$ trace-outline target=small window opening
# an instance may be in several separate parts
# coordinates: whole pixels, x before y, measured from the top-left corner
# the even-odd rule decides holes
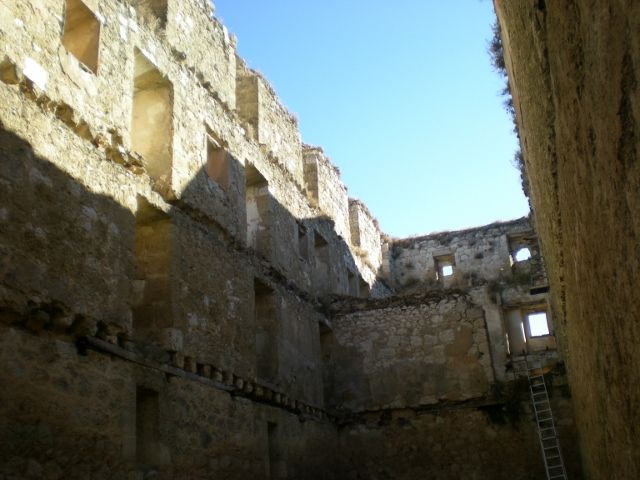
[[[435,258],[436,270],[436,278],[439,280],[448,277],[452,276],[454,273],[454,260],[452,255],[448,255],[444,256]]]
[[[135,49],[135,74],[133,92],[133,101],[131,131],[132,149],[142,156],[148,174],[156,181],[169,181],[172,161],[172,132],[173,98],[172,85],[161,73],[140,51]]]
[[[269,286],[257,279],[254,279],[254,310],[256,330],[256,369],[258,379],[271,383],[275,383],[277,379],[278,369],[278,320],[276,310],[276,304],[274,291]]]
[[[138,387],[136,393],[136,458],[138,463],[148,467],[154,466],[158,464],[158,442],[159,430],[158,425],[159,395],[156,391],[141,387]]]
[[[97,73],[99,52],[100,23],[91,10],[81,0],[66,0],[62,43],[66,49],[94,74]]]
[[[531,258],[531,253],[528,247],[523,247],[519,249],[518,249],[514,255],[514,258],[516,262],[520,262],[525,261]]]
[[[230,174],[229,169],[230,165],[230,161],[228,153],[223,146],[223,142],[216,137],[208,128],[205,137],[207,157],[206,170],[208,177],[224,190],[227,191],[230,183]]]
[[[528,324],[531,337],[536,337],[545,336],[550,334],[548,323],[547,316],[545,312],[535,312],[527,315]]]
[[[442,276],[445,277],[453,275],[453,265],[449,264],[446,264],[441,267]]]
[[[168,0],[132,0],[132,3],[138,17],[141,21],[149,25],[152,29],[161,28],[165,28],[167,20],[168,6]]]

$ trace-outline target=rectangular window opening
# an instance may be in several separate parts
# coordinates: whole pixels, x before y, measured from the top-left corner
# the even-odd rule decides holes
[[[347,277],[348,295],[355,297],[359,296],[358,295],[358,280],[356,276],[352,271],[347,269]]]
[[[320,294],[328,293],[330,291],[329,278],[329,267],[330,263],[329,252],[329,246],[326,240],[318,232],[314,232],[314,263],[315,261],[313,278],[317,293]]]
[[[455,267],[454,269],[455,263],[453,255],[445,255],[443,256],[435,257],[436,277],[437,280],[441,280],[445,278],[450,277],[454,275]]]
[[[245,195],[247,230],[247,245],[267,257],[270,249],[271,198],[268,181],[256,167],[248,163],[245,169]]]
[[[298,222],[297,225],[297,237],[298,251],[300,258],[305,261],[309,261],[309,242],[307,234],[307,229],[303,224]]]
[[[137,16],[142,23],[149,25],[152,30],[159,28],[166,28],[168,9],[168,0],[131,0]]]
[[[273,289],[266,284],[256,278],[254,281],[254,308],[256,335],[256,369],[258,379],[270,383],[275,384],[277,379],[278,369],[278,336],[279,330],[276,306],[275,295]]]
[[[136,219],[134,254],[135,267],[133,311],[133,332],[135,340],[153,340],[163,328],[173,327],[173,321],[171,311],[171,291],[169,278],[171,258],[171,235],[172,227],[170,217],[164,212],[152,205],[144,197],[139,197]]]
[[[533,339],[533,337],[539,337],[546,336],[550,334],[546,312],[534,312],[526,315],[529,328],[530,335]]]
[[[133,102],[131,128],[131,141],[133,150],[142,156],[145,167],[150,177],[154,180],[169,183],[172,164],[172,145],[173,89],[172,85],[150,61],[136,48],[135,53],[135,68],[133,92]]]
[[[274,422],[267,422],[268,444],[268,457],[269,461],[268,470],[269,479],[282,479],[287,478],[286,466],[283,449],[281,443],[278,424]]]
[[[358,296],[361,298],[367,298],[369,297],[370,287],[368,283],[361,277],[359,277],[358,286]]]
[[[211,131],[207,128],[205,138],[207,159],[206,160],[206,172],[208,177],[225,191],[228,190],[230,183],[230,160],[228,152],[224,147],[224,143]]]
[[[159,430],[158,426],[159,416],[159,395],[157,391],[142,387],[138,387],[136,393],[136,459],[139,464],[149,467],[154,466],[158,464],[158,444]]]
[[[97,73],[99,53],[99,42],[101,25],[99,21],[90,9],[81,0],[65,0],[64,23],[62,41],[62,45],[72,54],[89,70],[93,73]]]

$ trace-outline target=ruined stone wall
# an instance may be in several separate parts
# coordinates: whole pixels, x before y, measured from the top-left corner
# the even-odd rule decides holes
[[[334,316],[332,337],[329,343],[329,384],[334,392],[328,403],[335,408],[344,408],[350,411],[375,410],[433,404],[442,401],[458,401],[485,395],[493,378],[488,342],[482,309],[464,295],[452,294],[434,298],[426,298],[414,304],[392,304],[385,307],[383,299],[367,309]]]
[[[209,478],[213,475],[236,479],[269,478],[270,461],[288,478],[332,478],[329,457],[337,438],[332,424],[311,421],[301,422],[295,414],[227,392],[213,381],[175,370],[173,375],[167,375],[167,365],[146,363],[142,365],[89,349],[83,354],[63,336],[52,333],[39,337],[23,331],[3,327],[0,352],[3,368],[0,374],[0,383],[13,386],[0,392],[1,435],[0,474],[12,478],[66,479],[107,478],[111,479],[140,478],[155,465],[161,472],[160,478]],[[140,451],[140,418],[142,414],[156,417],[148,467],[135,460]],[[158,393],[156,411],[144,411],[140,404],[140,394],[145,388]],[[269,423],[276,425],[275,433],[269,436]],[[308,450],[316,452],[311,459],[307,454]]]
[[[323,335],[323,350],[327,363],[327,407],[332,411],[343,412],[340,432],[341,448],[350,461],[341,465],[346,476],[367,478],[412,479],[429,477],[445,479],[472,478],[536,479],[544,474],[538,443],[538,432],[529,398],[529,388],[526,377],[518,377],[513,370],[498,377],[493,371],[501,363],[492,358],[485,306],[474,302],[481,297],[474,291],[469,293],[433,291],[423,296],[398,297],[361,304],[336,304],[332,332]],[[576,435],[571,402],[564,374],[556,369],[546,378],[569,478],[581,478],[580,457],[575,445]]]
[[[398,289],[409,288],[418,284],[433,288],[439,286],[465,288],[483,281],[496,280],[510,275],[512,262],[510,257],[513,252],[509,239],[526,233],[533,235],[532,229],[527,218],[517,220],[492,224],[482,227],[458,231],[437,233],[419,237],[404,239],[393,242],[390,251],[391,283]],[[451,262],[453,274],[444,278],[438,274],[438,259],[444,259]],[[539,253],[534,248],[535,242],[531,242],[532,257]]]
[[[382,263],[382,249],[381,232],[378,223],[366,206],[361,202],[355,199],[349,199],[349,213],[351,229],[351,237],[355,250],[362,262],[369,264],[372,270],[376,272],[380,271]]]
[[[535,353],[548,350],[557,358],[553,316],[547,307],[547,279],[536,236],[527,217],[459,231],[444,232],[391,241],[386,255],[390,282],[400,295],[422,294],[427,291],[438,290],[460,289],[468,293],[476,304],[482,307],[485,316],[495,378],[500,381],[506,381],[510,367],[510,354]],[[526,316],[530,311],[546,311],[550,336],[532,337],[526,324]],[[517,255],[521,249],[526,249],[531,258],[523,259]],[[445,266],[449,267],[449,272],[444,271]]]
[[[607,2],[519,2],[495,1],[500,23],[507,67],[536,222],[549,275],[552,303],[566,358],[587,478],[637,478],[640,474],[640,458],[637,447],[640,400],[640,380],[637,366],[639,302],[638,288],[639,274],[640,205],[638,194],[640,187],[638,124],[640,119],[638,94],[640,71],[640,5],[633,1]]]
[[[0,287],[4,379],[2,437],[11,445],[4,448],[1,474],[26,478],[101,478],[139,478],[147,464],[159,470],[160,479],[219,475],[229,478],[257,477],[326,478],[332,474],[322,454],[308,456],[305,451],[331,451],[337,430],[324,411],[320,327],[328,323],[315,297],[329,293],[351,294],[347,270],[374,283],[375,271],[355,258],[349,241],[348,198],[338,176],[320,185],[320,195],[337,183],[345,194],[324,207],[341,210],[339,223],[310,202],[304,187],[300,138],[294,122],[262,79],[247,70],[243,74],[262,86],[255,98],[238,97],[243,106],[236,111],[236,60],[234,42],[211,14],[209,2],[81,2],[77,0],[13,1],[0,4],[0,171],[2,279]],[[136,417],[144,418],[136,403],[136,391],[142,389],[157,397],[158,418],[153,422],[162,444],[137,446]],[[316,232],[326,241],[327,287],[318,292],[313,282],[318,266],[314,253]],[[257,132],[251,132],[242,108],[255,108]],[[248,194],[258,191],[258,219],[251,217]],[[249,221],[258,222],[259,244],[249,244]],[[157,450],[159,457],[144,461],[135,451]],[[84,18],[83,34],[97,36],[68,39]],[[75,47],[97,46],[91,58]],[[333,169],[325,158],[322,169]]]
[[[506,370],[500,302],[488,285],[459,282],[469,291],[428,291],[429,263],[421,264],[424,290],[407,304],[408,286],[399,280],[406,257],[422,255],[423,246],[400,248],[400,259],[389,268],[399,279],[379,277],[383,248],[378,225],[363,205],[350,201],[338,171],[319,148],[302,145],[295,118],[283,107],[264,78],[236,56],[235,41],[214,17],[208,0],[144,0],[126,1],[13,0],[0,4],[0,356],[0,400],[1,476],[12,478],[148,478],[340,478],[353,472],[353,462],[369,466],[372,459],[353,459],[346,448],[338,455],[340,424],[350,436],[359,411],[416,408],[485,399],[494,380],[503,380]],[[426,239],[426,250],[461,244],[457,266],[471,260],[461,253],[474,250],[467,234],[452,238]],[[417,439],[432,427],[418,422],[418,437],[389,429],[400,445]],[[442,440],[459,427],[455,415],[437,427]],[[356,305],[333,318],[332,298]],[[479,256],[473,264],[479,275],[490,275]],[[488,227],[491,235],[503,235],[510,225]],[[471,414],[470,429],[484,426]],[[400,297],[386,284],[396,282]],[[481,250],[490,249],[481,233]],[[485,438],[474,434],[470,446]],[[389,297],[368,303],[367,297]]]
[[[537,446],[538,439],[535,423],[530,420],[532,414],[526,402],[519,403],[515,401],[507,414],[501,407],[449,408],[426,410],[399,409],[365,413],[356,422],[342,428],[340,438],[342,449],[348,451],[351,461],[345,471],[345,478],[373,478],[401,480],[428,478],[443,480],[473,479],[536,480],[546,476]],[[571,408],[568,400],[554,393],[553,411],[569,420],[559,428],[567,470],[569,478],[581,478],[579,458],[571,443],[575,441],[575,430],[571,422]]]

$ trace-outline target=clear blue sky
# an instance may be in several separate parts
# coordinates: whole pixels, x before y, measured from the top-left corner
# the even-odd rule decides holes
[[[399,237],[435,231],[464,228],[526,215],[529,208],[520,187],[519,172],[510,164],[517,145],[510,120],[499,96],[504,81],[492,70],[487,48],[494,16],[492,4],[489,0],[215,0],[216,15],[238,39],[239,55],[268,78],[286,107],[298,116],[303,142],[321,146],[340,170],[350,196],[363,200],[378,219],[384,232]]]

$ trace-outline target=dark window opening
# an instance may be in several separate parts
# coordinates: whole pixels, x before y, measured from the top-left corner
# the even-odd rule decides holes
[[[136,393],[136,458],[138,463],[148,467],[154,466],[158,464],[158,444],[159,430],[158,426],[159,396],[158,392],[142,387],[138,387]]]
[[[273,289],[256,278],[254,281],[254,308],[256,335],[255,346],[256,344],[256,369],[258,379],[274,384],[276,383],[278,372],[278,338],[279,328],[276,307],[275,295]]]
[[[305,261],[309,261],[309,242],[307,234],[307,230],[305,226],[301,223],[297,223],[297,236],[298,252],[300,257]]]
[[[164,212],[149,203],[146,199],[139,197],[136,215],[135,243],[134,247],[135,275],[133,286],[134,295],[133,306],[133,332],[135,340],[154,340],[163,328],[173,327],[173,320],[171,306],[171,291],[169,278],[171,258],[171,235],[172,227],[170,217]]]
[[[315,262],[313,278],[317,293],[320,294],[328,293],[330,291],[329,278],[330,267],[329,246],[327,242],[318,232],[314,232],[314,260]]]
[[[223,142],[216,137],[212,132],[208,130],[205,137],[207,157],[206,166],[206,172],[209,178],[224,190],[227,191],[230,183],[230,160],[229,155],[223,146]]]
[[[369,297],[370,287],[368,283],[361,277],[359,277],[358,294],[359,298],[367,298]]]
[[[355,297],[359,296],[358,295],[358,280],[356,276],[352,271],[347,269],[347,279],[348,295]]]
[[[269,461],[268,470],[269,479],[283,479],[287,478],[287,471],[283,448],[281,442],[278,424],[273,422],[267,422],[268,438],[268,457]]]

